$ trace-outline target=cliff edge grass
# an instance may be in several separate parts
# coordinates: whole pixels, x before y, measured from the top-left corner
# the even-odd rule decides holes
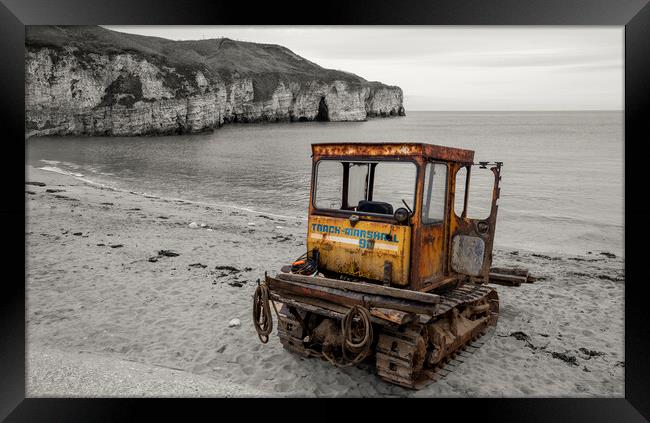
[[[324,68],[297,55],[283,46],[230,40],[226,38],[191,41],[179,41],[122,33],[95,26],[27,26],[26,31],[26,136],[53,135],[153,135],[190,133],[211,130],[229,122],[305,121],[317,120],[334,121],[361,121],[371,117],[404,116],[403,96],[400,88],[366,80],[351,73]]]

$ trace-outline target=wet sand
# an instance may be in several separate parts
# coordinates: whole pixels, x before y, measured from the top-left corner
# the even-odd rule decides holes
[[[501,310],[497,329],[481,348],[444,379],[416,393],[379,380],[368,363],[356,368],[339,369],[322,360],[299,358],[283,350],[275,334],[266,346],[260,343],[252,325],[251,304],[256,280],[305,252],[306,220],[154,197],[97,186],[72,177],[29,167],[27,182],[44,182],[45,186],[26,184],[27,396],[339,396],[624,397],[624,259],[594,251],[577,257],[519,251],[495,251],[495,266],[524,266],[543,279],[516,287],[497,286]],[[228,326],[234,317],[241,321],[241,326]]]

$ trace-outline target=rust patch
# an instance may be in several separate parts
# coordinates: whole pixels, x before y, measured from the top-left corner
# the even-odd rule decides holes
[[[422,157],[433,160],[437,160],[459,162],[466,164],[473,163],[474,155],[474,151],[431,144],[419,143],[338,143],[334,144],[312,144],[312,152],[314,157],[342,157],[350,159],[352,158],[387,157],[400,158],[411,157]]]

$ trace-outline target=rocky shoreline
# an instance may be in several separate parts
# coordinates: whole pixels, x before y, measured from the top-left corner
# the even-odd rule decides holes
[[[62,135],[123,136],[181,134],[209,131],[231,122],[362,121],[372,117],[405,116],[401,88],[367,80],[349,73],[325,69],[280,46],[249,43],[224,39],[184,42],[123,34],[97,27],[27,27],[26,54],[26,137]]]

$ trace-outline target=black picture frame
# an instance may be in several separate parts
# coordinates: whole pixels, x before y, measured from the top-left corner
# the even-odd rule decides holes
[[[195,0],[182,1],[166,0],[154,2],[143,0],[0,0],[0,97],[3,146],[8,151],[3,169],[3,198],[0,213],[3,224],[3,282],[0,297],[0,417],[11,421],[123,420],[134,416],[147,417],[154,406],[159,412],[177,411],[186,416],[191,411],[215,409],[213,402],[173,402],[97,399],[25,399],[25,271],[28,265],[23,222],[25,218],[24,174],[26,168],[15,157],[24,157],[24,112],[24,25],[55,24],[151,25],[194,24],[372,25],[602,25],[625,26],[625,251],[626,275],[625,298],[625,398],[615,399],[600,398],[588,399],[555,398],[523,399],[437,399],[432,402],[411,403],[421,411],[439,410],[432,419],[462,411],[463,418],[506,421],[650,421],[650,366],[646,357],[650,348],[649,309],[647,302],[647,280],[642,272],[647,248],[643,247],[646,230],[644,219],[649,216],[643,148],[648,141],[648,100],[650,96],[650,7],[647,0],[450,0],[413,3],[381,0],[357,3],[333,1],[324,3],[270,2],[253,6],[238,2]],[[410,419],[413,412],[375,401],[371,404],[349,404],[367,418],[372,410],[381,411],[384,421],[391,413]],[[236,401],[230,412],[237,411],[239,421],[243,415],[270,407],[277,417],[288,419],[304,416],[305,411],[294,412],[293,405],[280,403],[290,411],[285,416],[276,404],[253,408]],[[337,406],[308,403],[300,409],[341,414]]]

